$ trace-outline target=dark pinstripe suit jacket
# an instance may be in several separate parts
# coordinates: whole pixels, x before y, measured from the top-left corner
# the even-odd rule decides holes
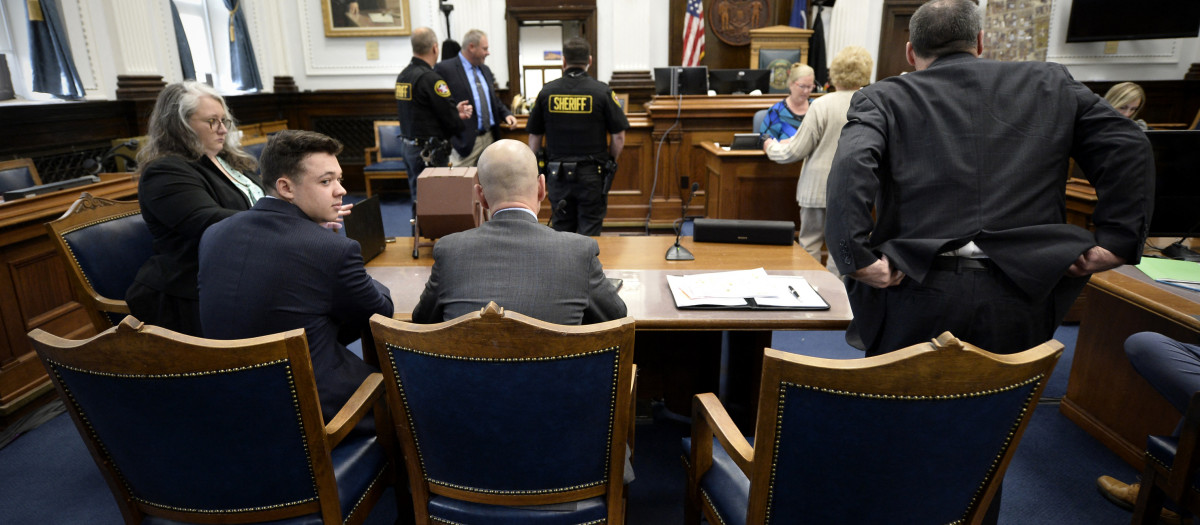
[[[491,220],[477,228],[443,237],[435,244],[433,253],[435,260],[431,275],[412,317],[417,323],[433,323],[454,318],[480,309],[492,300],[502,307],[548,322],[569,325],[588,324],[620,318],[626,316],[626,307],[613,285],[606,280],[598,258],[599,250],[595,240],[575,233],[557,232],[541,224],[530,214],[515,209],[495,214]]]
[[[345,347],[365,331],[369,317],[375,313],[391,317],[394,308],[389,290],[366,273],[358,242],[327,230],[310,219],[294,204],[265,196],[250,210],[233,216],[210,227],[200,241],[199,276],[201,324],[204,337],[219,339],[233,339],[261,336],[298,328],[305,329],[324,417],[329,420],[373,369]]]
[[[1138,127],[1069,75],[1065,67],[1054,63],[991,61],[963,53],[940,57],[926,70],[886,79],[855,93],[829,179],[826,239],[840,272],[847,274],[873,263],[883,253],[910,278],[922,282],[936,255],[973,241],[1032,299],[1041,300],[1053,294],[1065,311],[1075,296],[1060,290],[1081,289],[1085,279],[1064,279],[1064,271],[1086,249],[1099,244],[1131,263],[1138,262],[1152,207],[1154,167],[1149,143]],[[1093,217],[1095,233],[1065,223],[1065,181],[1072,156],[1095,187],[1099,198]],[[853,280],[847,283],[857,328],[865,341],[871,341],[884,317],[878,291]]]

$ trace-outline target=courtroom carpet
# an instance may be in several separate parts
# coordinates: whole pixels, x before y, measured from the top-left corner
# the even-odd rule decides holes
[[[1138,473],[1068,420],[1058,410],[1078,328],[1069,326],[1061,328],[1055,337],[1068,346],[1007,471],[1000,522],[1006,524],[1104,525],[1129,523],[1130,514],[1105,501],[1095,490],[1095,478],[1105,474],[1129,481]],[[68,415],[63,414],[24,434],[0,451],[0,522],[16,524],[122,524],[121,514]],[[631,525],[681,523],[684,480],[680,439],[689,432],[686,424],[657,410],[659,416],[636,426],[636,451],[632,462],[638,479],[629,487],[628,515]],[[844,343],[844,331],[818,332],[775,332],[772,346],[780,350],[832,358],[855,358],[862,354]],[[406,236],[410,209],[407,199],[384,198],[385,231],[389,235]],[[394,494],[389,490],[368,519],[369,524],[389,524],[395,520]]]

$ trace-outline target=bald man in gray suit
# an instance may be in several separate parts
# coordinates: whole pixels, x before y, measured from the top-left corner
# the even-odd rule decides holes
[[[479,158],[479,184],[474,188],[483,206],[493,211],[492,219],[477,228],[443,237],[434,245],[433,255],[435,260],[429,280],[411,319],[418,323],[436,323],[476,311],[492,300],[504,308],[548,322],[567,325],[589,324],[625,317],[627,310],[615,287],[606,279],[598,257],[599,249],[596,240],[575,233],[559,232],[539,223],[537,216],[546,193],[545,177],[538,174],[536,158],[526,144],[510,140],[501,140],[488,147]]]

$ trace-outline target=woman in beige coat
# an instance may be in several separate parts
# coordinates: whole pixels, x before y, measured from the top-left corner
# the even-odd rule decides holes
[[[799,130],[792,138],[781,141],[766,139],[763,148],[771,160],[780,163],[789,163],[804,160],[797,186],[796,198],[800,208],[800,221],[799,240],[805,250],[819,262],[823,243],[826,212],[826,183],[842,129],[846,122],[846,114],[854,92],[869,83],[873,65],[871,55],[862,47],[850,46],[841,50],[832,61],[829,72],[831,82],[837,91],[823,95],[812,102]],[[831,259],[825,266],[836,274],[836,267]]]

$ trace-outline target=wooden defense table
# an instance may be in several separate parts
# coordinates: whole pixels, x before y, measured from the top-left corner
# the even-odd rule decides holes
[[[1200,293],[1154,282],[1133,266],[1124,267],[1094,275],[1087,286],[1087,300],[1081,322],[1066,395],[1060,406],[1061,412],[1139,471],[1144,465],[1143,456],[1148,434],[1171,434],[1182,415],[1144,380],[1132,367],[1124,353],[1123,344],[1127,337],[1141,331],[1154,331],[1181,341],[1194,343],[1200,340]]]
[[[728,390],[730,407],[739,423],[753,422],[763,348],[770,345],[772,330],[844,330],[852,317],[844,287],[840,280],[811,258],[799,245],[783,246],[697,243],[686,237],[680,242],[696,256],[695,261],[665,261],[665,251],[674,243],[674,236],[597,236],[601,261],[608,276],[625,279],[619,293],[637,322],[636,359],[639,365],[639,398],[665,398],[668,409],[683,414],[689,413],[692,394]],[[746,310],[676,310],[666,282],[665,275],[748,269],[761,267],[773,274],[803,275],[832,308],[820,311]],[[367,265],[368,273],[391,289],[397,318],[409,319],[423,289],[432,265],[431,248],[422,248],[418,259],[412,259],[412,238],[400,238]],[[726,388],[721,389],[721,377],[727,380]]]

